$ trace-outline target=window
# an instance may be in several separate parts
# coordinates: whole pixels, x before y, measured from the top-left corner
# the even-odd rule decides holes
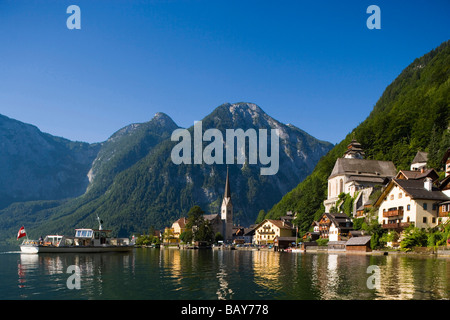
[[[426,210],[427,210],[427,203],[424,203],[423,205],[423,209]]]
[[[407,207],[407,211],[410,211],[410,204],[408,204]]]
[[[393,200],[394,199],[394,195],[392,194],[391,193],[390,200]]]
[[[398,198],[401,199],[402,197],[402,193],[399,193]]]
[[[432,219],[432,223],[436,223],[436,218],[434,216]]]
[[[423,223],[427,223],[427,217],[423,217]]]
[[[437,207],[435,203],[433,203],[432,208],[433,211],[435,211]]]

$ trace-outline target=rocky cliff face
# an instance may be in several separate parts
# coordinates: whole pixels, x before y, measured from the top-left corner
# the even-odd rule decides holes
[[[13,202],[50,199],[61,199],[79,196],[84,193],[89,182],[87,174],[98,152],[100,145],[92,145],[85,143],[71,141],[44,133],[34,126],[17,121],[4,116],[0,115],[0,168],[1,172],[0,183],[0,208],[4,207]]]

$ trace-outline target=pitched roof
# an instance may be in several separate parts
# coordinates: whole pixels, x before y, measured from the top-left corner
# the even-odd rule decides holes
[[[335,226],[340,229],[344,230],[351,229],[353,228],[353,224],[350,218],[344,213],[324,213]]]
[[[412,164],[419,163],[427,162],[428,160],[428,154],[429,153],[425,152],[418,151],[412,162]]]
[[[402,189],[413,199],[431,200],[442,201],[446,201],[450,200],[450,198],[437,188],[433,185],[431,192],[424,188],[424,180],[414,180],[396,179],[392,179],[389,184],[377,200],[375,205],[379,205],[390,191],[394,185],[398,185]]]
[[[431,192],[424,188],[424,182],[421,180],[412,180],[394,179],[394,182],[398,185],[414,199],[440,200],[443,201],[450,200],[450,198],[442,192],[437,188],[433,186]]]
[[[417,171],[405,170],[400,170],[396,177],[397,179],[401,179],[402,176],[408,180],[412,180],[410,179],[416,180],[423,179],[427,177],[429,177],[433,179],[433,181],[437,180],[439,177],[438,173],[433,169],[429,169],[422,171],[415,170]]]
[[[397,173],[395,166],[392,161],[367,160],[365,159],[343,158],[338,158],[332,171],[329,179],[342,174],[351,175],[355,177],[361,176],[385,178],[386,177],[394,177]]]
[[[217,218],[218,216],[220,220],[220,215],[218,214],[206,214],[208,215],[203,215],[203,217],[206,221],[207,220],[211,221]]]
[[[370,242],[371,238],[371,236],[361,236],[357,237],[353,237],[349,239],[346,243],[346,246],[355,246],[366,245]]]
[[[177,224],[181,227],[179,228],[185,228],[186,222],[187,224],[187,219],[184,217],[183,217],[179,219],[173,223],[173,225],[177,223],[179,223]]]
[[[446,162],[450,156],[450,147],[449,147],[446,152],[445,152],[441,161],[441,163],[446,163]]]
[[[268,221],[269,222],[281,229],[288,229],[292,230],[294,228],[289,223],[285,223],[282,221],[280,220],[266,219],[260,223],[255,229],[257,229],[261,226],[266,222]]]
[[[224,198],[231,198],[230,186],[229,181],[229,176],[228,169],[227,167],[227,172],[225,188]]]

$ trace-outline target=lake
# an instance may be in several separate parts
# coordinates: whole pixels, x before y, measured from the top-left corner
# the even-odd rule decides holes
[[[373,300],[378,299],[423,300],[450,299],[450,258],[413,255],[389,255],[385,256],[332,253],[293,253],[262,251],[237,251],[154,249],[136,248],[132,253],[75,254],[43,254],[33,255],[16,252],[0,252],[0,300],[38,299],[43,300],[95,300],[126,299],[137,300],[273,300],[345,300],[352,299]],[[69,289],[76,283],[75,274],[71,272],[69,266],[77,266],[79,273],[79,288]],[[378,270],[374,273],[367,273],[369,265]],[[373,282],[368,277],[379,275]],[[369,284],[378,284],[375,288]]]

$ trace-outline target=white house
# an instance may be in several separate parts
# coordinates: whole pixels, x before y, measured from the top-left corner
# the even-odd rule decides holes
[[[417,227],[421,228],[434,227],[440,222],[438,212],[440,203],[450,200],[450,198],[434,186],[431,178],[427,177],[424,179],[418,180],[392,179],[374,205],[379,206],[378,219],[383,228],[396,230],[400,231],[412,223]]]

